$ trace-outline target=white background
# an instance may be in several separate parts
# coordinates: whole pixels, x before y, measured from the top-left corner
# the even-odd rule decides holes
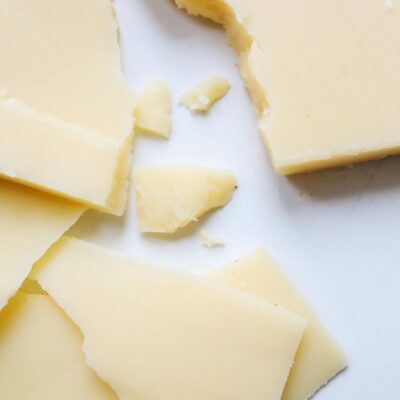
[[[359,165],[352,168],[337,169],[288,178],[278,176],[272,171],[268,155],[258,134],[252,107],[235,65],[237,60],[235,53],[227,44],[222,29],[178,11],[170,0],[115,0],[120,29],[124,71],[131,87],[138,92],[152,76],[164,77],[170,85],[174,103],[172,136],[168,141],[139,135],[135,141],[134,164],[162,164],[201,165],[231,169],[237,174],[239,186],[230,204],[173,237],[142,236],[137,229],[133,194],[130,199],[127,214],[122,218],[102,216],[89,211],[72,231],[77,236],[158,263],[200,272],[226,264],[261,245],[268,250],[314,306],[321,318],[349,355],[350,367],[316,395],[317,400],[370,399],[400,399],[400,334],[399,311],[400,254],[399,237],[400,207],[400,159],[396,158]],[[179,94],[211,72],[223,75],[231,81],[233,90],[205,116],[197,116],[178,106]],[[198,234],[202,228],[225,239],[226,247],[209,249],[202,246]]]

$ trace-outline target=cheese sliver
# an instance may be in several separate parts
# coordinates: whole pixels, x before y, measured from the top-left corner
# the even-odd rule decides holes
[[[240,69],[257,108],[261,132],[269,149],[274,166],[279,173],[288,174],[357,162],[400,153],[400,118],[397,106],[400,102],[400,7],[386,8],[383,0],[353,0],[314,1],[234,0],[229,2],[221,0],[212,1],[176,0],[178,5],[187,9],[190,13],[208,16],[226,27],[231,41],[240,53]]]
[[[13,183],[0,180],[0,244],[1,248],[0,255],[0,310],[4,307],[8,300],[18,289],[29,273],[32,266],[63,233],[78,220],[84,211],[83,207]]]
[[[136,196],[136,205],[140,228],[142,232],[171,233],[197,219],[211,209],[223,206],[230,200],[236,184],[235,176],[229,171],[205,168],[161,166],[157,167],[139,166],[134,169],[134,181]]]
[[[203,278],[180,271],[153,266],[142,262],[135,262],[101,248],[72,238],[63,237],[37,265],[32,275],[66,312],[80,328],[85,338],[83,347],[89,364],[116,392],[120,400],[202,400],[207,399],[230,400],[279,400],[296,351],[306,324],[304,319],[288,311]]]
[[[301,342],[281,400],[303,400],[307,399],[329,380],[346,367],[347,361],[345,355],[326,329],[318,319],[313,309],[288,279],[283,272],[264,250],[259,249],[250,255],[241,259],[230,265],[212,272],[208,276],[213,279],[281,306],[298,314],[307,319],[308,324]]]
[[[0,314],[0,398],[6,400],[118,400],[114,392],[87,367],[81,347],[83,339],[79,330],[49,296],[18,293]]]

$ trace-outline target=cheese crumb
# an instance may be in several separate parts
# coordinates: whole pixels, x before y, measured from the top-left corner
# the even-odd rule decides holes
[[[200,235],[203,246],[211,248],[216,247],[224,246],[225,244],[222,239],[216,236],[211,234],[204,230],[200,231]]]

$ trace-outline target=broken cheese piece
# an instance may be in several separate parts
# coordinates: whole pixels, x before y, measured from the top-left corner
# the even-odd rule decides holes
[[[168,86],[164,80],[158,79],[153,79],[144,89],[142,93],[139,95],[135,110],[135,126],[144,132],[160,136],[166,138],[170,137],[171,125],[171,98]]]
[[[0,399],[8,400],[118,400],[114,392],[87,367],[81,346],[83,339],[79,330],[49,296],[26,294],[19,292],[0,314]]]
[[[193,14],[206,16],[226,27],[230,41],[240,53],[240,69],[258,111],[260,129],[270,152],[275,169],[283,175],[379,158],[400,152],[400,115],[397,108],[400,100],[400,8],[385,9],[383,0],[363,1],[334,0],[327,2],[304,1],[244,0],[225,1],[221,0],[176,0],[177,4]]]
[[[241,259],[230,265],[212,272],[208,276],[213,279],[226,284],[232,287],[254,295],[288,309],[307,319],[308,325],[301,342],[281,400],[303,400],[307,399],[329,380],[346,367],[347,361],[345,355],[319,320],[309,304],[288,279],[283,272],[264,250],[259,249],[250,255]]]
[[[183,94],[181,100],[181,104],[192,111],[201,112],[207,112],[217,100],[223,97],[230,90],[230,84],[228,80],[214,75],[210,75],[195,86]]]
[[[122,77],[115,15],[111,0],[70,0],[59,4],[51,0],[39,0],[30,3],[23,0],[5,0],[0,3],[0,47],[2,51],[0,62],[0,176],[81,202],[99,210],[120,215],[125,207],[132,137],[134,98]]]
[[[230,200],[236,184],[235,176],[228,171],[206,168],[159,166],[160,167],[139,166],[134,169],[134,182],[136,193],[136,205],[140,228],[142,232],[171,233],[197,219],[211,209],[223,206]]]
[[[200,235],[203,246],[211,248],[215,247],[224,246],[224,241],[220,238],[216,236],[211,234],[208,232],[204,230],[200,231]]]
[[[119,255],[82,241],[64,236],[37,265],[32,275],[78,325],[84,336],[84,350],[88,363],[116,392],[120,400],[202,400],[207,399],[230,400],[279,400],[297,348],[305,327],[305,320],[293,313],[206,279],[181,271],[156,267],[145,263],[130,261]]]
[[[67,230],[75,223],[85,210],[83,207],[38,191],[6,181],[0,180],[0,277],[0,310],[5,306],[8,300],[18,289],[29,273],[33,264],[40,259],[50,246]]]

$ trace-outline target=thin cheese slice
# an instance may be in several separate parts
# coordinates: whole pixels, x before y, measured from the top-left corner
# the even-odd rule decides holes
[[[236,184],[235,176],[228,171],[204,168],[162,166],[158,167],[141,166],[134,169],[134,182],[136,193],[136,204],[141,232],[171,233],[197,219],[211,209],[223,206],[230,200]]]
[[[0,398],[6,400],[118,400],[114,392],[87,367],[81,347],[83,339],[79,330],[57,306],[49,296],[18,293],[0,314]]]
[[[0,46],[2,55],[0,62],[0,176],[78,201],[105,212],[121,214],[125,206],[132,136],[134,97],[124,81],[121,73],[116,20],[111,0],[71,0],[59,3],[52,0],[39,0],[32,2],[21,0],[5,0],[0,2]]]
[[[83,207],[68,202],[34,190],[9,182],[0,180],[0,310],[4,307],[8,300],[18,289],[29,273],[32,266],[47,250],[70,226],[74,224],[84,211]]]
[[[400,116],[397,108],[400,103],[400,7],[392,7],[383,0],[282,1],[268,0],[176,0],[178,5],[186,8],[190,13],[204,15],[225,26],[231,41],[240,54],[240,66],[244,79],[257,107],[261,132],[269,149],[275,169],[280,173],[287,174],[357,162],[400,153]]]
[[[207,399],[230,400],[279,400],[291,365],[306,324],[304,319],[286,310],[205,279],[183,272],[160,268],[144,263],[129,261],[121,256],[81,241],[64,237],[38,264],[32,275],[80,327],[84,336],[84,349],[88,363],[116,392],[120,400],[202,400]]]
[[[340,371],[345,368],[347,363],[346,356],[318,319],[312,308],[309,304],[288,279],[283,272],[265,251],[259,249],[250,255],[241,259],[233,264],[210,273],[209,277],[218,281],[223,282],[232,287],[254,295],[288,309],[302,316],[308,320],[308,325],[304,334],[285,388],[282,400],[304,400],[308,398]]]

